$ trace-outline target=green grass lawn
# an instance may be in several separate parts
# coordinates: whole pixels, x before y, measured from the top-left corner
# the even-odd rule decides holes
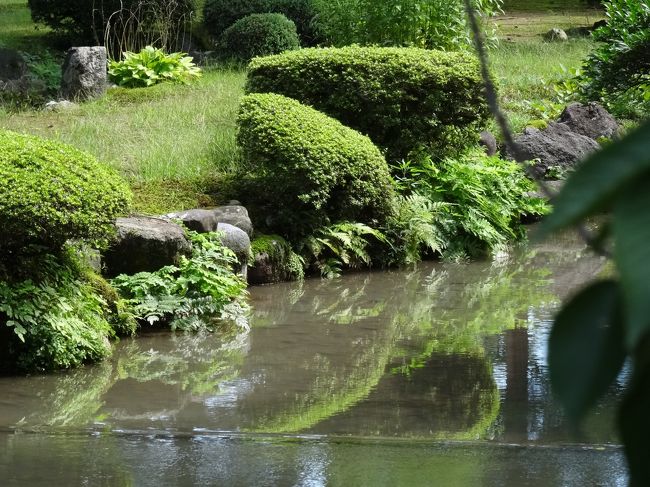
[[[219,178],[237,166],[236,131],[235,118],[245,79],[245,71],[215,68],[206,70],[202,79],[193,85],[160,85],[152,88],[132,90],[112,89],[103,99],[83,104],[78,110],[64,113],[29,111],[14,113],[0,112],[0,127],[61,140],[86,150],[117,169],[130,182],[135,194],[135,210],[142,212],[159,213],[202,205],[211,204],[218,193]],[[491,58],[504,106],[516,130],[520,130],[530,121],[540,116],[529,102],[550,101],[553,95],[553,82],[561,78],[564,69],[575,69],[593,46],[590,40],[573,40],[567,43],[543,43],[538,34],[552,26],[589,25],[598,18],[590,11],[565,15],[566,24],[560,24],[554,14],[524,14],[508,15],[497,19],[504,37],[513,36],[511,30],[523,35],[514,42],[504,40],[499,47],[491,51]],[[0,45],[25,47],[25,42],[42,45],[44,31],[34,31],[25,0],[0,0]],[[512,23],[512,16],[520,19],[519,24]]]

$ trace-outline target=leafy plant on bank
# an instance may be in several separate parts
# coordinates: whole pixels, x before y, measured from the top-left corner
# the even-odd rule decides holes
[[[410,265],[421,261],[424,255],[441,255],[449,245],[449,235],[447,229],[451,226],[450,215],[450,204],[442,201],[433,201],[429,198],[416,192],[404,196],[400,195],[395,201],[395,210],[384,230],[386,237],[394,245],[388,246],[384,260],[387,265]]]
[[[548,211],[543,199],[527,196],[536,189],[534,184],[528,180],[520,166],[513,162],[487,156],[480,150],[474,150],[458,158],[450,158],[435,163],[426,155],[412,161],[405,161],[393,167],[401,193],[421,195],[433,203],[445,203],[434,207],[437,213],[435,221],[436,231],[431,230],[432,234],[445,236],[437,239],[437,247],[444,250],[443,256],[455,259],[483,256],[500,249],[510,241],[523,239],[526,235],[520,220],[523,215],[542,215]]]
[[[85,277],[87,271],[83,270],[73,250],[67,249],[60,255],[36,253],[29,258],[22,259],[20,269],[10,266],[0,266],[0,333],[2,348],[0,356],[0,370],[11,371],[45,371],[75,367],[88,362],[97,361],[111,354],[109,339],[115,335],[112,326],[107,319],[110,313],[108,304]]]
[[[381,232],[362,223],[354,222],[340,222],[326,227],[322,227],[301,242],[300,247],[306,261],[311,262],[324,278],[331,278],[339,276],[344,268],[357,268],[362,266],[369,267],[371,263],[371,256],[369,250],[371,243],[368,239],[372,237],[377,242],[388,245],[387,239]]]
[[[200,68],[193,63],[193,58],[181,52],[167,54],[161,49],[157,49],[151,46],[147,46],[138,53],[127,51],[123,53],[123,59],[119,61],[113,60],[109,62],[109,68],[108,72],[111,80],[120,86],[132,88],[151,86],[163,82],[187,83],[200,77],[202,73]]]
[[[549,360],[551,379],[554,389],[571,419],[578,422],[595,405],[618,375],[626,359],[632,363],[632,376],[619,409],[619,430],[624,444],[633,486],[650,485],[650,465],[647,460],[647,439],[650,433],[650,293],[650,191],[650,122],[645,122],[641,127],[587,159],[569,178],[554,203],[554,210],[542,223],[541,236],[584,221],[588,218],[605,213],[611,216],[601,228],[596,240],[602,247],[613,248],[613,260],[617,269],[616,277],[593,282],[566,303],[556,317],[549,343]]]
[[[169,324],[172,330],[190,331],[213,330],[219,321],[230,321],[240,328],[248,329],[246,314],[248,308],[246,301],[246,283],[240,276],[233,273],[232,267],[238,263],[235,254],[221,244],[219,233],[200,234],[188,231],[188,235],[193,245],[191,258],[182,257],[178,265],[166,266],[154,272],[143,272],[132,275],[121,275],[111,281],[126,301],[135,317],[150,324],[162,323]]]

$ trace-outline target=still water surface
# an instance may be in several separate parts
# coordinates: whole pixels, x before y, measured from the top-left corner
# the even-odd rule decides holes
[[[521,248],[497,262],[462,264],[427,263],[414,270],[350,274],[336,281],[310,280],[251,289],[252,332],[238,336],[150,334],[118,343],[111,361],[68,373],[41,377],[0,378],[0,485],[104,485],[108,486],[215,485],[341,486],[364,485],[501,485],[505,486],[626,485],[626,470],[613,425],[615,403],[626,378],[625,373],[579,432],[569,428],[550,393],[545,350],[552,317],[561,299],[604,270],[604,263],[567,235],[549,244]]]

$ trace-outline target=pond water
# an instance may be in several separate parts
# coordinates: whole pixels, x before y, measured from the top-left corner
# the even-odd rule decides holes
[[[563,297],[605,269],[605,263],[567,235],[547,244],[519,248],[499,261],[464,264],[426,263],[414,270],[354,273],[333,281],[314,280],[251,289],[251,333],[239,336],[150,334],[118,343],[111,361],[59,375],[0,379],[0,484],[4,486],[43,485],[51,486],[267,485],[291,486],[352,485],[498,485],[503,486],[626,485],[627,473],[613,423],[617,398],[626,379],[626,371],[579,432],[568,427],[550,392],[546,360],[546,345],[552,317]]]

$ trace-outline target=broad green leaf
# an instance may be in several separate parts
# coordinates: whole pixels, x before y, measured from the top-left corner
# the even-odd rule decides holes
[[[623,325],[621,321],[619,309],[619,291],[617,283],[613,281],[602,281],[589,286],[564,305],[555,320],[549,342],[549,362],[551,382],[554,390],[571,420],[578,421],[607,389],[620,371],[626,355],[623,343]]]
[[[554,211],[543,220],[538,230],[538,238],[542,238],[553,232],[574,224],[591,214],[606,208],[616,194],[627,183],[650,169],[650,120],[621,140],[610,145],[586,160],[569,178],[554,203]]]
[[[648,359],[650,355],[646,353],[646,358],[635,357],[634,373],[623,402],[619,410],[619,427],[627,458],[631,479],[630,485],[633,487],[650,485],[650,464],[648,456],[648,440],[650,436],[650,363]]]
[[[626,344],[631,352],[642,336],[650,331],[650,170],[644,176],[632,184],[628,184],[617,199],[614,206],[614,216],[612,226],[615,245],[615,258],[620,275],[620,279],[624,297],[624,312],[626,320]]]

